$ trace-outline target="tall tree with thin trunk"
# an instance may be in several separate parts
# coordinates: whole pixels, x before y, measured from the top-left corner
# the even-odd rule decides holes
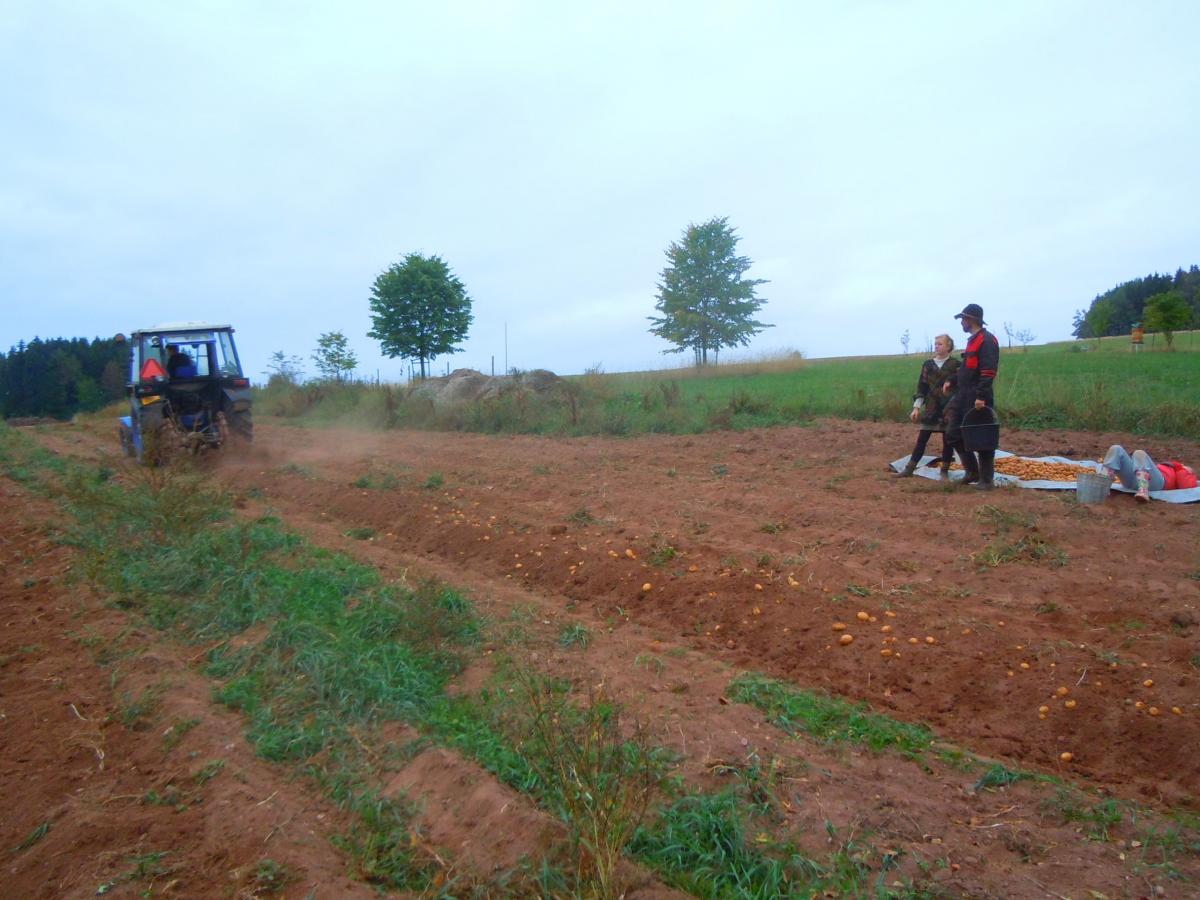
[[[697,225],[689,225],[679,242],[672,243],[666,252],[669,265],[662,271],[655,308],[661,315],[649,317],[654,326],[649,331],[674,345],[666,353],[692,351],[697,365],[708,364],[710,351],[714,360],[722,347],[745,346],[753,335],[771,326],[752,318],[766,301],[755,295],[755,288],[767,281],[743,277],[752,264],[748,257],[736,255],[738,237],[725,216]]]
[[[462,351],[454,345],[465,339],[472,320],[471,301],[463,284],[439,256],[426,257],[410,252],[402,263],[394,264],[378,276],[373,284],[370,304],[373,327],[367,336],[379,340],[382,352],[390,358],[401,358],[419,361],[421,379],[427,377],[427,368],[437,356]]]

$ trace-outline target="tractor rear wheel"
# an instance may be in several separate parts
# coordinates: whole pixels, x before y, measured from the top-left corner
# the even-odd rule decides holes
[[[165,415],[161,404],[154,404],[141,409],[138,424],[140,435],[140,446],[137,454],[139,463],[151,466],[164,465],[170,457],[175,435],[171,422]]]
[[[247,409],[239,412],[228,408],[223,414],[224,419],[223,438],[228,442],[240,444],[250,444],[253,440],[253,420],[251,410]]]

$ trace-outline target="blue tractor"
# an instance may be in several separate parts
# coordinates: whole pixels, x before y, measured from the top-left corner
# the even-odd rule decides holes
[[[132,332],[131,339],[131,375],[127,389],[131,412],[119,420],[119,437],[125,452],[143,464],[160,465],[179,453],[195,454],[235,443],[250,443],[253,435],[250,385],[241,368],[230,326],[191,322],[165,324]]]

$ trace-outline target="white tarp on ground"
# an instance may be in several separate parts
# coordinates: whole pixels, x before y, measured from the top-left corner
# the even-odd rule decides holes
[[[995,478],[996,485],[1046,490],[1076,490],[1076,481],[1024,480],[997,472]],[[1185,503],[1200,502],[1200,487],[1169,491],[1154,491],[1149,494],[1152,499],[1173,503]],[[922,458],[920,467],[913,473],[917,476],[940,481],[939,457],[927,455]],[[1066,464],[1088,467],[1098,471],[1100,467],[1099,462],[1088,460],[1075,460],[1057,456],[1027,458],[1039,462]],[[897,472],[902,471],[910,458],[906,456],[892,462],[890,467]],[[1131,494],[1135,492],[1114,482],[1113,490]],[[961,480],[964,473],[960,470],[949,473],[952,480]],[[997,459],[1014,456],[1014,454],[999,450],[995,453]]]

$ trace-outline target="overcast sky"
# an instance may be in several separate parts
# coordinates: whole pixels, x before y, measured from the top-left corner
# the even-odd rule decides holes
[[[690,223],[728,215],[767,301],[758,318],[771,324],[742,354],[796,349],[809,356],[899,352],[904,330],[921,349],[968,302],[979,302],[998,333],[1006,321],[1045,340],[1068,338],[1073,312],[1120,281],[1200,262],[1200,2],[744,2],[740,3],[402,2],[0,0],[0,350],[35,336],[108,336],[165,320],[208,319],[234,323],[246,369],[257,378],[276,349],[308,359],[320,333],[342,330],[359,354],[361,374],[396,380],[408,369],[368,339],[370,285],[382,270],[412,251],[442,256],[469,290],[475,319],[462,351],[434,364],[502,370],[507,365],[572,373],[597,364],[612,372],[678,364],[648,329],[665,250]]]

